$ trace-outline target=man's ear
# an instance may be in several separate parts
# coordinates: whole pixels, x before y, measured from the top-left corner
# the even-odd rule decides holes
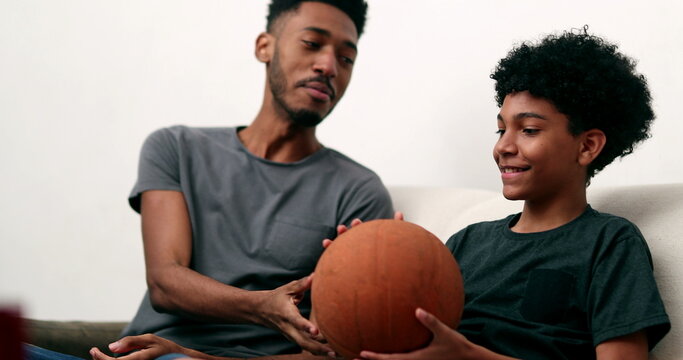
[[[607,141],[606,136],[602,130],[596,129],[592,129],[586,131],[580,135],[581,137],[581,141],[579,155],[579,164],[583,166],[588,166],[600,153],[604,147]]]
[[[268,64],[271,60],[274,52],[275,39],[273,35],[265,32],[263,32],[257,37],[255,45],[255,56],[260,62]]]

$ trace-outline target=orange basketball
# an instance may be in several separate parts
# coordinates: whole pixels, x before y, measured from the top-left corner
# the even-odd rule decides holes
[[[415,310],[419,307],[433,314],[448,326],[455,328],[459,323],[464,303],[463,283],[459,268],[452,254],[436,236],[418,225],[404,221],[392,220],[374,220],[356,226],[341,235],[325,250],[316,267],[312,290],[313,317],[332,348],[340,355],[347,359],[358,357],[361,349],[384,353],[407,352],[426,346],[431,339],[431,333],[415,318]]]

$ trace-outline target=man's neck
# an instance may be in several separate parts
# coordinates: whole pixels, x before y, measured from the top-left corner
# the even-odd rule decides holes
[[[295,162],[309,156],[322,148],[315,135],[315,128],[306,128],[295,125],[287,119],[283,119],[275,114],[267,114],[262,111],[250,125],[238,133],[238,137],[248,151],[254,155],[265,159],[277,162],[288,163]]]

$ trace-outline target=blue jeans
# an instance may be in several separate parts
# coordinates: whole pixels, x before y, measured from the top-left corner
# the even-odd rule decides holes
[[[181,358],[187,358],[188,356],[186,355],[174,353],[170,353],[172,354],[167,354],[157,358],[156,360],[173,360]]]
[[[24,347],[25,356],[25,360],[85,360],[71,355],[64,354],[49,350],[45,349],[29,344],[25,344]],[[167,354],[157,358],[156,360],[175,360],[175,359],[188,357],[187,355],[179,354],[171,353],[173,354]]]
[[[70,355],[64,354],[49,350],[45,349],[29,344],[25,344],[24,347],[25,359],[28,360],[83,360],[83,359]]]

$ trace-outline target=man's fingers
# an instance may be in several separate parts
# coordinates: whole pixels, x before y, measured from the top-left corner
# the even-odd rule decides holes
[[[291,295],[296,296],[310,289],[312,285],[312,275],[310,275],[305,277],[298,280],[295,280],[286,285],[284,285],[288,294]]]
[[[149,334],[143,334],[145,335],[132,336],[128,336],[124,337],[113,343],[109,344],[109,348],[112,352],[117,353],[124,353],[145,348],[154,342],[155,335]]]
[[[400,220],[403,221],[404,219],[404,214],[402,212],[398,211],[396,211],[394,215],[394,219],[396,220]]]
[[[113,358],[108,356],[101,352],[98,348],[94,347],[92,348],[91,348],[89,352],[93,360],[116,360]]]
[[[348,230],[348,227],[344,225],[337,225],[336,229],[337,231],[337,236],[338,236],[344,233]],[[324,239],[322,243],[324,249],[327,249],[333,242],[333,240],[331,239]]]
[[[289,340],[295,342],[304,350],[312,353],[315,355],[326,355],[334,351],[329,346],[317,340],[319,336],[319,331],[315,325],[301,316],[297,316],[296,318],[291,318],[281,329],[281,330]]]
[[[361,224],[363,222],[360,219],[356,218],[357,219],[353,219],[351,223],[351,227],[353,227]]]
[[[303,333],[307,334],[307,337],[313,339],[319,335],[319,330],[316,325],[296,312],[296,314],[292,314],[286,321],[290,326],[284,325],[299,333]],[[284,331],[287,328],[283,328]]]
[[[341,224],[343,225],[337,225],[336,229],[337,231],[337,236],[341,235],[347,231],[348,231],[349,227],[346,227],[348,226]]]
[[[300,332],[291,333],[289,337],[294,341],[304,350],[310,352],[315,355],[327,355],[333,351],[328,345],[321,343],[305,335]]]
[[[296,303],[295,299],[306,291],[309,290],[312,285],[312,275],[309,275],[300,279],[292,281],[291,282],[280,287],[274,290],[276,293],[283,292],[289,296],[293,296],[293,299]]]

